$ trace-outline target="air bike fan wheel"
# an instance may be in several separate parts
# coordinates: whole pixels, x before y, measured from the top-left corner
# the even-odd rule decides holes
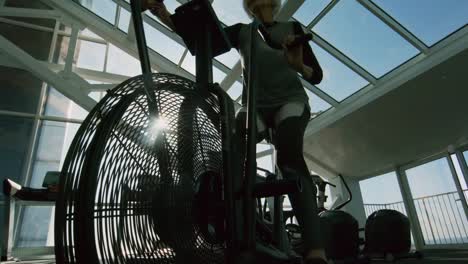
[[[149,114],[147,97],[144,91],[143,76],[138,76],[128,80],[109,92],[90,113],[80,128],[71,145],[61,175],[61,190],[56,209],[56,247],[57,263],[224,263],[225,244],[223,239],[224,220],[223,209],[216,208],[221,196],[219,188],[222,168],[220,109],[217,97],[210,92],[202,93],[195,90],[195,82],[170,74],[152,74],[152,85],[149,90],[154,96],[159,113],[158,119]]]

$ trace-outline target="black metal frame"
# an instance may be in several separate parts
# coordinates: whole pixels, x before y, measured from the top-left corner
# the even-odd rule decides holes
[[[226,253],[226,263],[255,263],[256,245],[256,198],[274,195],[278,196],[300,188],[297,182],[279,181],[271,183],[255,184],[257,175],[256,156],[256,140],[257,136],[256,111],[256,81],[254,77],[257,70],[254,63],[256,51],[255,41],[251,41],[251,55],[248,62],[250,66],[247,102],[247,150],[245,164],[245,178],[240,191],[236,189],[236,179],[241,179],[239,163],[235,164],[234,152],[235,148],[233,137],[234,109],[232,101],[226,93],[217,85],[213,85],[212,60],[215,56],[228,51],[231,47],[226,48],[220,42],[228,40],[208,0],[194,0],[185,5],[194,5],[195,9],[200,8],[206,10],[204,14],[191,21],[195,30],[187,31],[183,30],[177,18],[177,9],[173,19],[177,33],[182,36],[192,54],[196,55],[196,83],[200,92],[210,91],[218,95],[221,109],[222,120],[224,192],[225,211],[227,228],[226,241],[227,248]],[[142,70],[145,82],[145,92],[148,97],[148,103],[151,114],[158,115],[157,105],[149,88],[152,84],[151,77],[151,70],[141,13],[141,0],[131,0],[132,14]],[[250,28],[250,39],[255,38],[261,24],[255,19]],[[240,230],[240,217],[237,202],[238,198],[242,200],[243,217],[242,230]],[[241,192],[241,197],[237,196],[237,191]],[[185,14],[181,11],[180,16]]]

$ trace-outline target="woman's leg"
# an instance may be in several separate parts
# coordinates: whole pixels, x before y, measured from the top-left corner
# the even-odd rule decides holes
[[[306,251],[306,258],[320,258],[325,259],[321,238],[316,197],[317,189],[313,182],[303,156],[303,140],[305,129],[308,123],[310,115],[308,109],[304,104],[294,103],[290,103],[279,108],[275,114],[275,145],[277,152],[277,164],[284,178],[295,178],[299,177],[302,183],[302,191],[288,196],[302,231],[302,236]]]

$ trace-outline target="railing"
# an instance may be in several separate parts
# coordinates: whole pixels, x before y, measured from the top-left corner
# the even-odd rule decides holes
[[[413,200],[416,210],[424,239],[425,245],[468,244],[468,221],[459,196],[458,192],[450,192],[431,196],[421,197]],[[364,204],[365,211],[367,217],[377,210],[386,209],[393,209],[407,215],[403,201],[399,202],[384,204]],[[468,200],[468,190],[464,190],[464,195]]]

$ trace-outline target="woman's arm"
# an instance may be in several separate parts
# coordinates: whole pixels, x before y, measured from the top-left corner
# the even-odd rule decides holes
[[[164,4],[164,3],[159,2],[155,2],[147,3],[148,6],[151,13],[160,19],[160,21],[172,30],[175,31],[175,27],[170,16],[171,16],[170,12],[167,9]]]
[[[302,70],[298,72],[303,75],[304,79],[313,84],[317,84],[322,81],[323,75],[322,69],[315,56],[309,44],[304,44],[306,45],[302,45],[302,49],[303,65]],[[302,27],[299,22],[294,22],[294,32],[296,35],[300,35],[304,34]]]

